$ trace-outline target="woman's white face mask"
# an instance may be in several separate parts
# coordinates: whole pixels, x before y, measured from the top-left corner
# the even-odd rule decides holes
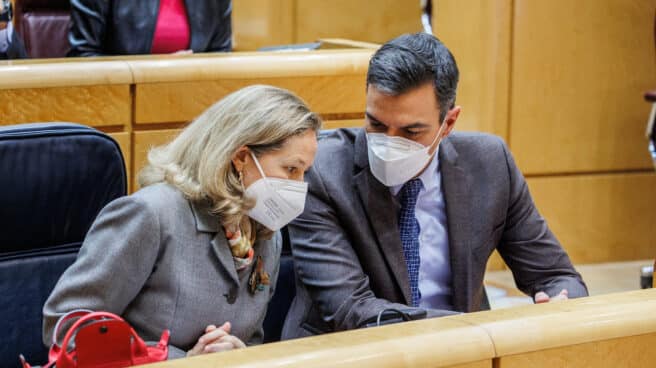
[[[303,212],[307,191],[307,183],[299,181],[287,179],[271,178],[266,177],[259,162],[251,151],[251,155],[262,177],[247,187],[244,195],[256,199],[256,205],[247,213],[251,218],[273,231],[277,231],[298,216]]]
[[[371,172],[380,182],[389,187],[400,185],[405,183],[417,175],[428,163],[432,156],[429,153],[430,148],[437,140],[440,136],[444,127],[448,124],[442,123],[435,138],[431,144],[427,146],[405,138],[393,136],[388,136],[382,133],[367,133],[368,155],[368,159]],[[434,151],[438,153],[439,143]]]

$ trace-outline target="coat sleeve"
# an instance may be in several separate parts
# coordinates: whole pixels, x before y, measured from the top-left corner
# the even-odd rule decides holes
[[[390,308],[408,308],[408,306],[377,297],[370,288],[369,278],[363,270],[358,257],[332,203],[316,165],[307,175],[309,191],[304,212],[290,226],[290,234],[292,241],[292,250],[297,276],[306,289],[315,306],[319,308],[323,320],[334,330],[346,330],[358,328],[369,318],[376,316],[380,311]],[[448,311],[433,310],[428,313],[429,317],[436,317],[455,313]]]
[[[232,50],[232,24],[231,20],[232,10],[232,1],[219,1],[222,3],[218,7],[218,14],[211,20],[216,23],[215,32],[211,39],[207,52],[228,52]]]
[[[549,229],[545,220],[539,213],[530,195],[526,181],[516,165],[506,145],[502,142],[503,150],[507,164],[510,187],[509,205],[500,245],[498,247],[499,253],[511,270],[518,288],[531,297],[537,292],[544,291],[550,296],[555,296],[563,289],[567,289],[571,298],[588,296],[587,288],[580,275],[574,268],[568,256],[554,235]]]
[[[109,21],[108,18],[110,12],[111,0],[71,0],[71,25],[69,31],[68,37],[71,48],[67,56],[99,56],[104,54],[103,44],[105,39]]]
[[[129,304],[138,294],[150,275],[157,259],[161,243],[160,226],[157,214],[143,201],[133,196],[126,196],[113,201],[102,210],[93,224],[86,237],[76,260],[62,275],[45,304],[43,310],[43,340],[48,347],[52,340],[53,329],[60,316],[75,309],[88,309],[96,311],[106,311],[121,315]]]

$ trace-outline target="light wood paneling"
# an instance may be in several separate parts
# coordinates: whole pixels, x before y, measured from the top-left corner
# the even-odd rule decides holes
[[[383,43],[401,34],[421,31],[421,9],[419,0],[379,0],[373,3],[369,0],[296,0],[295,17],[295,42],[311,42],[321,38],[344,38],[361,41]]]
[[[527,180],[538,209],[548,222],[550,227],[565,248],[574,263],[588,263],[643,259],[653,257],[656,246],[654,239],[654,224],[656,224],[656,174],[645,173],[643,174],[621,174],[531,178]]]
[[[0,89],[37,88],[68,86],[82,86],[128,84],[132,82],[132,75],[128,66],[124,61],[95,61],[91,62],[80,59],[35,59],[37,60],[28,59],[15,61],[0,62]]]
[[[0,125],[17,124],[21,123],[58,121],[73,122],[94,126],[123,125],[130,125],[131,102],[129,85],[101,85],[97,86],[86,86],[14,89],[0,90],[0,101],[6,101],[0,105]]]
[[[536,368],[547,367],[551,368],[560,367],[653,367],[656,360],[656,333],[633,336],[577,345],[563,347],[538,351],[516,355],[504,356],[498,359],[498,368],[522,368],[529,367]]]
[[[497,358],[531,352],[603,341],[639,335],[656,334],[656,316],[653,312],[656,307],[656,288],[634,291],[568,300],[563,302],[528,305],[512,308],[495,310],[448,317],[449,320],[465,321],[486,331],[494,343]]]
[[[181,129],[167,129],[163,130],[136,131],[133,133],[134,139],[134,154],[133,169],[132,191],[135,191],[139,189],[137,182],[137,176],[140,170],[144,167],[147,162],[147,156],[148,152],[151,148],[165,144],[169,142],[178,135]]]
[[[507,268],[504,262],[499,253],[495,250],[492,254],[489,259],[486,267],[486,271],[495,271],[502,270]]]
[[[129,132],[117,132],[113,133],[106,133],[115,139],[119,145],[123,156],[126,167],[128,190],[128,192],[132,192],[132,183],[131,150],[131,138]]]
[[[486,0],[446,0],[433,3],[433,29],[436,36],[443,41],[453,54],[459,67],[460,77],[456,104],[462,106],[462,111],[456,126],[456,130],[483,131],[498,135],[507,140],[509,79],[510,72],[511,0],[490,1]]]
[[[447,367],[445,368],[491,368],[493,367],[492,360],[487,360],[485,361],[481,361],[469,363],[455,365]]]
[[[267,367],[331,367],[340,368],[351,367],[355,368],[370,367],[382,368],[401,367],[491,367],[491,359],[494,355],[494,348],[488,336],[483,329],[462,322],[441,318],[406,323],[402,325],[394,325],[336,333],[263,345],[217,354],[209,354],[187,359],[175,360],[157,364],[152,367],[195,367],[199,368],[222,367],[262,368]]]
[[[255,50],[261,47],[294,43],[293,33],[294,25],[294,0],[238,0],[233,2],[233,13],[232,15],[234,50]]]
[[[326,129],[351,128],[359,128],[364,126],[364,115],[362,119],[357,119],[335,120],[327,120],[323,121],[322,129]]]
[[[136,123],[155,123],[186,122],[192,120],[208,107],[226,95],[248,85],[257,84],[268,84],[288,89],[294,92],[306,101],[312,110],[321,114],[329,114],[362,113],[365,107],[365,74],[357,75],[306,77],[295,77],[229,80],[171,83],[144,84],[136,86]]]
[[[298,77],[364,75],[367,71],[370,58],[375,50],[370,49],[352,50],[321,50],[309,52],[287,52],[283,53],[265,52],[226,53],[210,55],[191,55],[187,58],[164,58],[134,59],[127,62],[132,71],[135,84],[171,82],[205,81],[231,79],[290,78]]]
[[[647,152],[644,132],[650,106],[642,100],[641,95],[656,84],[656,70],[653,33],[655,0],[581,0],[577,1],[563,0],[545,1],[515,0],[513,42],[510,145],[524,173],[554,173],[652,168]]]

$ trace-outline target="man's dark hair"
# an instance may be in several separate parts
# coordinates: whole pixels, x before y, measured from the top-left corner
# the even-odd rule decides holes
[[[441,41],[432,35],[424,33],[402,35],[384,44],[371,58],[367,75],[367,87],[372,85],[383,93],[397,96],[432,80],[440,112],[440,124],[444,118],[446,112],[454,106],[459,75],[458,68],[452,54]]]

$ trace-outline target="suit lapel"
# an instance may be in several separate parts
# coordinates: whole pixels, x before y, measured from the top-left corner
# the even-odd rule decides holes
[[[471,215],[477,213],[469,208],[471,201],[469,190],[473,183],[470,174],[457,165],[458,155],[448,136],[440,145],[439,155],[441,168],[443,192],[446,206],[451,268],[453,287],[453,307],[459,311],[469,311],[472,297],[471,292],[472,288],[471,281],[471,242],[475,237],[471,224]]]
[[[408,274],[403,253],[403,249],[398,228],[398,214],[400,207],[388,188],[377,180],[370,172],[368,163],[366,137],[364,129],[356,135],[355,150],[355,164],[361,170],[354,175],[355,186],[363,205],[370,224],[374,232],[383,255],[405,299],[406,304],[410,303],[411,299]]]
[[[234,264],[233,257],[228,245],[224,230],[220,225],[218,218],[210,213],[210,209],[208,203],[201,203],[191,202],[191,206],[196,222],[196,227],[199,232],[214,233],[211,243],[211,247],[212,251],[228,276],[237,284],[239,284],[238,274]]]

